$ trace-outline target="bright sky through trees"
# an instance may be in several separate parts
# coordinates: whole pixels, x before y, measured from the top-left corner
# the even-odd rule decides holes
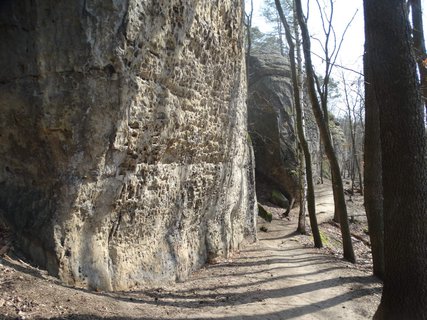
[[[337,61],[340,64],[344,64],[348,67],[360,71],[362,67],[364,36],[363,16],[362,7],[362,0],[354,1],[342,1],[335,1],[333,22],[338,37],[339,37],[355,12],[358,10],[355,18],[347,32],[347,36],[344,40],[340,55]],[[310,5],[309,20],[308,20],[311,36],[322,39],[322,22],[319,15],[318,8],[314,0],[311,0]],[[264,4],[264,0],[254,0],[254,18],[253,22],[254,26],[258,26],[262,32],[269,32],[272,28],[264,19],[261,14]],[[322,56],[321,49],[316,41],[312,41],[312,45],[314,53]],[[315,62],[317,60],[313,57]]]
[[[363,0],[334,0],[334,12],[333,23],[337,36],[337,42],[339,39],[354,13],[357,11],[355,18],[348,29],[338,58],[337,63],[346,67],[357,71],[361,71],[363,62],[364,38],[363,3]],[[312,37],[322,38],[322,22],[320,18],[319,11],[315,0],[310,0],[310,5],[308,25]],[[254,14],[253,25],[258,27],[263,32],[268,32],[272,30],[272,26],[267,23],[262,16],[262,8],[264,5],[264,0],[253,0],[254,4]],[[427,0],[422,0],[424,24],[426,29],[427,17]],[[321,49],[317,42],[312,40],[312,47],[315,54],[322,55]],[[307,1],[302,0],[305,7],[305,13],[307,13]],[[315,63],[317,66],[320,62],[313,57]],[[329,1],[320,0],[319,3],[329,3]],[[247,8],[250,1],[246,0]]]

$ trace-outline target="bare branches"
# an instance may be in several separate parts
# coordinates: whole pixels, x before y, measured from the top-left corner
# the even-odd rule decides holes
[[[334,68],[335,67],[357,74],[361,76],[364,76],[364,74],[359,71],[347,67],[342,65],[335,62],[334,64]],[[325,62],[325,58],[321,56],[313,51],[311,51],[311,54],[322,60],[322,62]]]
[[[245,18],[243,22],[246,27],[249,28],[252,26],[252,20],[254,7],[253,4],[253,0],[250,0],[250,9],[249,14],[245,9]]]
[[[334,10],[334,4],[333,0],[329,0],[329,6],[321,5],[320,0],[316,0],[316,4],[318,8],[320,15],[324,37],[324,41],[314,38],[321,46],[323,53],[323,58],[316,54],[313,55],[320,57],[324,64],[323,82],[320,84],[317,78],[316,81],[316,88],[323,104],[327,104],[328,95],[327,95],[330,78],[338,57],[346,34],[358,11],[356,10],[349,22],[345,26],[344,30],[339,39],[333,26]],[[324,113],[326,110],[324,107],[323,109]]]
[[[249,78],[249,59],[252,47],[252,22],[254,6],[253,5],[253,0],[250,0],[251,9],[250,10],[248,15],[245,10],[245,15],[246,19],[243,21],[246,27],[247,42],[246,53],[246,70],[248,80]]]
[[[344,30],[342,35],[338,46],[336,52],[332,53],[335,55],[332,55],[333,59],[331,65],[334,66],[336,65],[336,61],[339,53],[341,49],[345,36],[352,22],[353,22],[358,11],[359,10],[356,10],[349,22],[347,24]]]

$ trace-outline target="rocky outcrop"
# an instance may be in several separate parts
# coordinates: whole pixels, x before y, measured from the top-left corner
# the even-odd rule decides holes
[[[14,231],[21,249],[36,263],[69,284],[103,290],[120,290],[154,282],[182,279],[209,259],[224,257],[239,247],[245,236],[255,237],[255,214],[252,166],[246,128],[244,56],[242,50],[242,10],[240,1],[226,0],[220,2],[175,0],[146,1],[82,0],[69,1],[38,0],[34,1],[1,1],[0,6],[1,42],[0,61],[0,215]]]
[[[298,197],[298,158],[296,146],[296,128],[294,121],[290,67],[286,58],[278,54],[264,53],[259,52],[251,56],[249,62],[248,121],[249,129],[255,151],[257,184],[265,184],[266,188],[276,189],[286,195],[290,203]]]

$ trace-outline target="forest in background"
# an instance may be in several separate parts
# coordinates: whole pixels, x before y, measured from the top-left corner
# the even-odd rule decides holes
[[[427,300],[426,291],[427,268],[426,131],[425,113],[427,80],[426,75],[426,53],[424,39],[421,1],[364,1],[365,39],[364,70],[353,70],[336,62],[348,28],[355,16],[349,20],[342,34],[337,34],[334,27],[334,1],[316,1],[317,11],[321,21],[315,37],[311,36],[301,0],[290,1],[270,0],[264,2],[262,15],[272,26],[272,33],[263,33],[253,23],[254,5],[252,0],[246,2],[247,58],[254,50],[276,51],[289,59],[292,75],[295,117],[298,129],[298,144],[302,154],[299,173],[301,177],[300,221],[304,220],[306,200],[315,247],[323,246],[316,219],[312,161],[305,136],[304,119],[304,103],[308,100],[316,119],[324,152],[328,160],[334,195],[335,209],[334,221],[339,222],[341,228],[344,258],[351,262],[356,262],[349,229],[343,182],[343,177],[351,179],[351,192],[358,192],[364,196],[373,256],[373,273],[385,282],[381,305],[374,317],[378,319],[398,319],[403,317],[426,319],[427,311],[423,302]],[[331,131],[339,128],[343,133],[345,150],[335,150]],[[313,41],[319,44],[323,52],[319,55],[311,50]],[[321,65],[313,65],[313,55],[316,61],[321,61]],[[337,153],[342,153],[340,162]],[[321,180],[325,173],[321,170]],[[317,36],[320,29],[322,36]],[[302,230],[299,223],[298,231]]]

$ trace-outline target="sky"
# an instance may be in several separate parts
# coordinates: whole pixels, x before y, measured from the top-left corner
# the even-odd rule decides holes
[[[333,24],[339,39],[345,28],[355,13],[356,15],[346,33],[338,59],[337,63],[351,69],[362,72],[363,62],[364,32],[363,11],[363,0],[334,0],[334,11]],[[314,0],[311,0],[310,7],[308,25],[311,36],[321,36],[322,32],[321,21],[318,9]],[[262,32],[268,32],[272,29],[261,16],[261,9],[265,0],[254,0],[254,17],[253,22],[254,26],[258,26]],[[423,18],[426,29],[427,26],[427,0],[422,0],[422,7],[425,8]],[[321,54],[321,49],[317,45],[315,41],[312,41],[312,48],[315,53]],[[306,14],[306,1],[302,0],[304,8]],[[315,58],[313,61],[316,64]]]

